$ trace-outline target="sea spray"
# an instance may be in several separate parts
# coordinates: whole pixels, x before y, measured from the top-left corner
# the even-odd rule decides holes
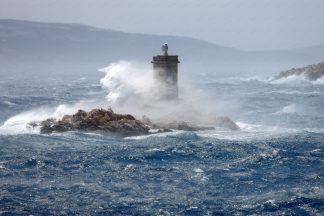
[[[101,87],[109,92],[106,97],[107,100],[94,99],[86,100],[82,100],[73,104],[62,104],[52,107],[45,106],[20,113],[8,119],[0,128],[0,133],[5,134],[36,133],[40,132],[38,128],[34,128],[27,126],[32,122],[42,121],[49,118],[60,119],[65,115],[70,115],[75,113],[80,109],[88,111],[94,108],[100,108],[117,107],[117,110],[126,111],[136,113],[136,110],[140,110],[143,104],[148,104],[148,101],[152,100],[152,71],[147,67],[140,63],[122,61],[113,63],[106,67],[99,70],[107,74],[100,80]]]
[[[229,105],[227,100],[222,101],[209,100],[206,96],[207,92],[202,93],[199,87],[190,84],[186,82],[179,86],[180,90],[179,99],[171,100],[162,100],[158,98],[162,87],[153,82],[153,72],[152,68],[143,63],[126,61],[121,61],[110,64],[106,67],[98,70],[105,73],[105,77],[100,80],[102,87],[107,90],[107,102],[113,109],[123,113],[131,113],[139,118],[143,115],[146,115],[158,121],[165,121],[169,122],[174,121],[183,121],[202,124],[208,122],[208,124],[212,124],[214,118],[223,114],[220,110],[231,110],[233,106]]]
[[[153,85],[152,74],[152,70],[142,64],[128,61],[122,61],[113,63],[106,67],[98,70],[107,74],[100,80],[100,82],[103,88],[108,90],[107,101],[113,106],[119,106],[125,104],[132,104],[133,106],[137,104],[146,102],[152,98]]]
[[[98,101],[88,100],[82,100],[77,103],[73,104],[61,104],[56,107],[42,107],[27,111],[14,116],[10,118],[6,121],[4,123],[0,128],[0,134],[10,134],[33,133],[38,133],[40,128],[34,128],[29,126],[30,123],[44,120],[50,118],[58,119],[63,117],[64,115],[71,114],[75,113],[78,109],[90,110],[95,103],[97,107],[101,107]]]

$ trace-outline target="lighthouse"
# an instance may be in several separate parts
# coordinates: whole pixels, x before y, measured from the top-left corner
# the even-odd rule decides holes
[[[168,52],[168,46],[166,42],[162,47],[162,53],[159,55],[153,56],[153,61],[150,63],[153,63],[153,70],[154,84],[157,89],[159,99],[166,100],[174,100],[178,98],[178,63],[180,63],[177,55],[169,55]]]

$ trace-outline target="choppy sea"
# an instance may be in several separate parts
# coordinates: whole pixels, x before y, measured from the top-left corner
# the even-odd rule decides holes
[[[200,94],[208,93],[205,99],[222,102],[228,115],[241,127],[240,131],[221,129],[197,132],[187,132],[177,131],[155,135],[120,138],[95,133],[79,132],[56,133],[48,135],[23,127],[28,119],[47,117],[49,113],[58,115],[71,107],[85,106],[82,101],[105,100],[106,92],[101,86],[98,77],[86,77],[59,79],[52,77],[41,80],[34,77],[23,78],[9,77],[0,80],[0,215],[324,215],[324,81],[311,82],[300,79],[283,79],[275,82],[256,77],[246,78],[207,79],[198,85]]]

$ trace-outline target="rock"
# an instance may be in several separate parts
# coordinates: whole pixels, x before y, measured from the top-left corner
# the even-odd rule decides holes
[[[178,121],[175,121],[167,123],[163,122],[156,122],[149,125],[152,129],[158,129],[158,131],[159,133],[164,132],[170,132],[173,130],[193,131],[208,130],[212,130],[216,128],[212,127],[206,126],[201,126],[190,124],[186,122],[183,121],[177,122]]]
[[[143,115],[142,118],[142,122],[148,125],[152,125],[152,123],[150,119],[145,115]]]
[[[41,133],[63,132],[75,130],[88,131],[96,131],[125,136],[144,135],[149,134],[149,129],[156,129],[157,133],[170,132],[174,130],[192,131],[209,130],[215,129],[214,127],[197,125],[183,121],[159,122],[152,122],[148,117],[144,116],[142,118],[142,122],[131,115],[127,114],[126,115],[114,113],[112,109],[94,109],[88,112],[79,109],[74,115],[66,115],[61,119],[57,120],[52,118],[47,119],[39,123],[34,122],[30,123],[30,127],[36,127],[38,124]],[[239,128],[232,120],[227,117],[218,117],[208,123],[208,125],[214,125],[227,128],[234,130],[238,130]]]
[[[40,132],[43,133],[52,133],[54,130],[54,125],[55,125],[57,121],[55,119],[51,118],[49,119],[48,119],[44,121],[43,120],[40,124]]]
[[[118,114],[114,113],[111,109],[106,110],[104,109],[94,109],[89,112],[78,110],[77,114],[71,115],[66,115],[60,120],[58,120],[51,118],[43,121],[39,123],[41,133],[63,132],[72,130],[93,131],[99,131],[111,133],[126,136],[139,135],[148,134],[149,127],[140,121],[135,119],[132,115],[127,114],[127,115]]]
[[[187,122],[181,121],[183,122],[175,122],[175,128],[179,130],[190,131],[209,130],[212,130],[216,128],[213,127],[201,126],[189,124]]]
[[[324,76],[324,62],[317,64],[309,65],[305,67],[297,68],[293,68],[289,70],[280,72],[280,74],[274,77],[274,80],[279,80],[277,79],[285,78],[291,76],[299,76],[303,75],[307,80],[314,81]]]
[[[213,120],[213,123],[218,126],[226,128],[233,130],[238,130],[240,129],[239,126],[228,117],[226,116],[222,116],[224,117],[218,117]]]
[[[162,129],[158,129],[157,133],[163,133],[167,132],[171,132],[174,130],[164,128]]]

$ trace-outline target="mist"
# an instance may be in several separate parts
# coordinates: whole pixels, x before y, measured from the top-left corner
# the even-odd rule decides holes
[[[180,82],[179,91],[179,99],[169,100],[160,98],[164,91],[163,87],[153,80],[153,71],[152,66],[144,63],[123,61],[110,64],[108,67],[99,70],[107,74],[100,80],[101,86],[109,92],[106,97],[108,105],[114,109],[126,113],[130,113],[140,118],[144,115],[155,121],[165,122],[182,121],[198,124],[212,124],[220,116],[231,113],[229,108],[225,113],[225,107],[234,107],[238,108],[234,101],[226,100],[213,100],[210,96],[217,97],[217,93],[202,91],[199,87],[200,83],[194,83],[189,80]],[[180,76],[183,77],[187,71],[180,71]]]

